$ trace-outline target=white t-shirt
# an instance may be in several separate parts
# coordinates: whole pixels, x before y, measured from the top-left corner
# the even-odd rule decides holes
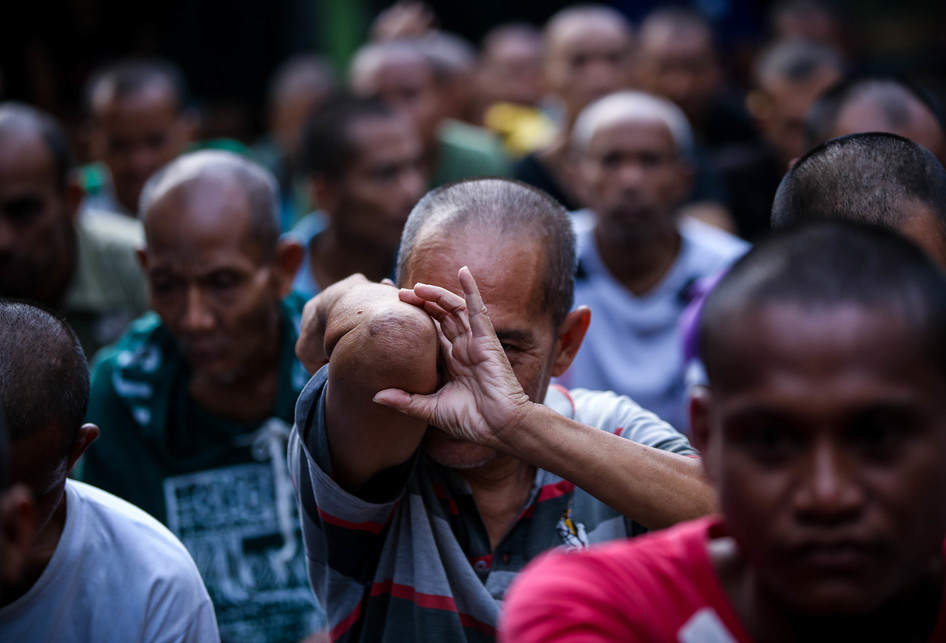
[[[592,313],[591,324],[580,349],[567,372],[555,381],[567,388],[581,388],[612,391],[627,396],[682,431],[687,431],[685,382],[682,341],[678,327],[680,317],[689,301],[688,291],[693,283],[725,269],[748,250],[749,245],[736,237],[698,221],[684,217],[679,226],[682,242],[677,258],[659,283],[642,296],[636,296],[615,279],[600,258],[594,238],[594,219],[582,211],[574,215],[580,268],[575,287],[574,304],[590,306]]]
[[[0,641],[76,643],[99,642],[193,642],[220,641],[213,607],[195,564],[183,545],[167,529],[146,513],[109,493],[77,481],[66,480],[67,511],[63,534],[49,564],[33,587],[23,596],[0,610]]]

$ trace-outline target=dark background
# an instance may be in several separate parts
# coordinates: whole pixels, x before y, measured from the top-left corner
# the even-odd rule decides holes
[[[377,0],[7,0],[0,30],[0,97],[25,101],[54,113],[73,131],[81,116],[81,88],[93,69],[114,58],[131,54],[168,56],[184,69],[195,103],[211,116],[206,135],[229,135],[248,141],[260,133],[266,82],[273,69],[290,54],[311,51],[323,54],[342,72],[352,51],[365,39],[371,19],[391,1]],[[946,75],[946,22],[943,1],[926,0],[834,2],[844,19],[860,67],[893,72],[908,70],[940,84]],[[540,26],[557,10],[571,3],[561,0],[452,0],[431,2],[443,28],[461,34],[476,43],[489,28],[502,22],[525,21]],[[735,84],[739,84],[752,53],[766,38],[766,16],[772,2],[763,0],[690,0],[714,20]],[[636,23],[654,6],[669,3],[658,0],[610,1]]]

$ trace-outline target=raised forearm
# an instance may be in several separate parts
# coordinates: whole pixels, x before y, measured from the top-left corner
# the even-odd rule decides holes
[[[437,386],[438,337],[433,321],[424,311],[399,301],[395,288],[374,284],[366,284],[348,291],[334,303],[326,321],[325,344],[330,357],[326,398],[326,422],[335,478],[343,487],[356,494],[365,482],[378,472],[406,461],[420,444],[427,423],[398,414],[371,401],[378,391],[395,385],[416,393],[431,393]]]
[[[572,482],[623,514],[651,529],[663,528],[678,522],[702,516],[717,510],[715,494],[705,477],[699,459],[671,453],[636,443],[602,430],[573,421],[540,404],[533,404],[517,423],[501,433],[503,450]]]

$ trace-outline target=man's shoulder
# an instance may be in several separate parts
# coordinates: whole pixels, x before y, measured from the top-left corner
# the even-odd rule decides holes
[[[83,516],[87,524],[81,526],[84,533],[94,533],[101,544],[109,545],[109,558],[122,557],[134,559],[145,564],[148,570],[165,575],[183,574],[188,577],[199,575],[191,557],[181,542],[167,528],[146,512],[128,502],[92,485],[70,479],[67,483],[70,507],[79,501],[84,505]]]
[[[99,352],[92,366],[93,371],[99,367],[115,370],[140,370],[145,373],[157,371],[155,360],[169,352],[175,352],[176,348],[170,334],[156,313],[149,311],[133,321],[123,335],[113,344]]]
[[[641,444],[683,455],[697,455],[686,437],[651,411],[646,410],[628,396],[608,391],[591,390],[582,388],[568,389],[558,385],[551,385],[544,403],[558,413],[577,421],[606,431]]]
[[[679,228],[682,237],[689,250],[690,260],[701,263],[706,263],[714,266],[731,263],[747,252],[751,247],[748,242],[730,233],[698,220],[685,216],[680,223]],[[718,270],[721,266],[712,269]]]

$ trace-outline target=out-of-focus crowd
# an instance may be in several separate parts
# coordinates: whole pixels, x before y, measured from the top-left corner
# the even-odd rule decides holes
[[[658,6],[633,24],[618,6],[566,6],[540,26],[515,21],[492,27],[477,46],[440,27],[432,7],[408,1],[385,8],[342,74],[317,53],[292,56],[273,71],[266,97],[266,132],[256,142],[222,135],[188,90],[188,65],[157,58],[118,57],[88,75],[78,128],[22,101],[0,101],[0,639],[13,641],[622,640],[732,641],[831,638],[843,632],[938,641],[946,510],[936,492],[946,481],[927,457],[946,456],[946,374],[935,324],[946,320],[938,267],[946,265],[946,123],[937,85],[917,69],[877,70],[858,58],[841,11],[815,0],[789,0],[770,7],[767,39],[751,52],[726,48],[705,6]],[[682,526],[583,557],[547,557],[507,591],[522,569],[550,548],[575,549],[671,527]]]

